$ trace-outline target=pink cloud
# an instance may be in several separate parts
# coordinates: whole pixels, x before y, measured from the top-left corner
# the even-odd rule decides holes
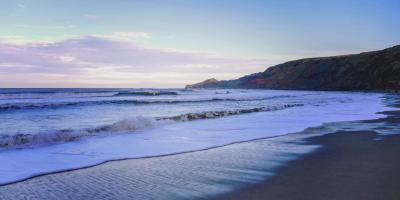
[[[88,37],[75,38],[53,43],[21,44],[0,44],[0,72],[5,73],[9,73],[13,72],[16,79],[20,76],[28,74],[40,74],[70,75],[89,76],[87,71],[100,70],[116,73],[121,73],[144,76],[157,74],[161,77],[166,74],[172,74],[177,76],[185,74],[189,75],[197,80],[207,78],[211,75],[223,78],[229,78],[228,74],[233,75],[240,75],[258,71],[265,68],[267,64],[267,60],[257,60],[219,57],[206,54],[181,52],[177,51],[146,48],[142,47],[130,42],[116,40],[101,37],[87,36]],[[185,84],[183,81],[181,85]]]

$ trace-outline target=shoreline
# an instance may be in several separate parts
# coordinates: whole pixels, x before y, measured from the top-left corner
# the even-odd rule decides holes
[[[310,154],[306,154],[282,167],[277,170],[277,175],[254,185],[250,185],[243,188],[226,194],[220,195],[214,199],[220,200],[253,199],[278,199],[282,200],[297,199],[301,200],[316,199],[332,200],[341,199],[358,199],[373,200],[377,199],[394,200],[400,199],[400,190],[397,189],[400,184],[400,158],[397,153],[400,152],[400,136],[397,131],[395,134],[382,136],[377,132],[372,130],[358,131],[350,131],[342,130],[335,133],[312,137],[308,139],[308,143],[323,146]],[[364,121],[366,123],[379,123],[396,124],[400,127],[400,110],[383,112],[389,116],[385,118]],[[376,127],[376,130],[383,129],[387,129],[387,127]]]
[[[243,154],[253,158],[255,153],[261,153],[256,151],[246,154],[237,149],[238,146],[247,146],[246,148],[257,146],[257,143],[273,142],[275,140],[280,140],[304,147],[314,147],[319,146],[316,151],[308,153],[292,152],[298,155],[288,159],[291,155],[289,150],[282,154],[287,160],[278,161],[268,168],[263,168],[257,167],[255,172],[250,171],[244,173],[250,173],[249,177],[244,176],[246,181],[244,182],[237,177],[229,181],[223,179],[223,184],[217,187],[235,187],[214,193],[204,189],[205,194],[201,192],[197,191],[198,198],[235,199],[261,199],[265,198],[280,199],[284,199],[284,196],[269,196],[277,193],[264,192],[271,188],[284,185],[283,189],[274,189],[275,192],[280,191],[288,193],[298,194],[296,196],[286,197],[289,199],[302,199],[297,196],[303,195],[298,192],[288,192],[288,188],[297,189],[297,185],[287,185],[287,183],[276,182],[282,177],[294,177],[299,176],[304,179],[301,175],[308,171],[300,168],[298,163],[304,162],[300,166],[309,165],[315,163],[317,157],[334,143],[335,138],[342,137],[336,135],[350,135],[356,140],[362,139],[364,142],[366,136],[370,141],[367,145],[378,141],[371,139],[377,134],[370,131],[378,131],[379,127],[384,123],[391,123],[397,125],[400,121],[400,111],[388,111],[380,113],[387,117],[377,119],[348,122],[337,122],[340,124],[352,123],[376,124],[376,127],[366,132],[357,130],[347,131],[340,133],[324,133],[331,131],[332,126],[341,129],[348,129],[334,124],[326,124],[316,127],[310,127],[299,133],[291,133],[277,136],[255,139],[247,141],[236,142],[216,147],[207,148],[205,149],[167,155],[143,157],[144,158],[129,158],[107,161],[97,165],[84,167],[77,169],[73,169],[52,173],[39,175],[15,182],[2,185],[0,185],[0,197],[5,194],[11,191],[17,192],[23,188],[28,189],[37,187],[41,189],[46,188],[53,188],[49,184],[54,180],[64,181],[63,184],[70,185],[67,187],[77,187],[85,181],[75,183],[71,177],[78,177],[78,179],[85,179],[90,177],[87,172],[95,172],[100,176],[93,179],[96,180],[103,175],[99,171],[107,172],[108,173],[125,165],[135,165],[135,163],[157,162],[161,161],[168,162],[177,158],[185,158],[182,160],[189,160],[194,156],[204,154],[212,154],[218,152],[236,148],[234,154]],[[93,184],[94,191],[99,188],[106,189],[104,187],[109,185],[108,181],[113,181],[124,174],[130,176],[136,172],[128,168],[124,168],[124,170],[112,175],[109,180]],[[272,159],[269,157],[264,161],[262,156],[258,159],[248,160],[245,155],[244,162],[268,162]],[[218,157],[228,155],[225,153],[216,153],[220,156],[212,156],[210,161],[214,162],[218,165],[220,161]],[[302,137],[298,137],[294,140],[287,140],[287,135],[303,135]],[[390,135],[377,142],[385,141],[389,138],[400,138],[400,136],[394,135]],[[227,168],[227,165],[222,165],[228,173],[227,176],[231,178],[233,172],[228,172],[233,169]],[[124,177],[120,181],[124,184],[130,184],[130,178]],[[287,175],[287,171],[293,169],[299,169],[294,175]],[[30,191],[37,195],[43,195],[38,199],[48,199],[47,194],[37,194],[36,191]],[[191,168],[203,167],[203,165],[199,165],[189,162],[185,165],[195,165]],[[171,199],[183,199],[177,194],[173,194]],[[210,182],[205,185],[211,185],[215,178],[211,175]],[[111,192],[121,192],[119,188],[110,189]],[[388,125],[382,128],[390,131],[391,127]],[[398,169],[400,166],[400,162],[394,164]],[[249,169],[246,167],[239,167],[238,170]],[[400,152],[400,147],[398,151],[387,151],[390,153]],[[64,191],[65,195],[72,195],[68,191]],[[162,196],[155,199],[169,199]],[[136,188],[131,188],[131,192],[136,192]],[[313,199],[314,197],[308,196],[304,199]],[[166,184],[162,182],[154,182],[161,185]],[[166,166],[162,166],[159,169],[165,170]],[[185,169],[186,173],[196,170],[189,170]],[[193,182],[192,178],[189,178],[188,183]],[[289,183],[296,183],[296,180],[291,180]],[[119,199],[115,197],[105,199]],[[312,135],[316,133],[324,135]],[[356,147],[364,145],[357,144]],[[48,195],[55,195],[53,192]],[[12,199],[21,199],[19,198],[9,198]],[[244,155],[235,155],[239,157]],[[80,192],[89,192],[85,190]],[[239,177],[244,175],[241,173]],[[248,196],[251,194],[256,196]],[[268,150],[263,152],[268,153]],[[208,155],[207,159],[211,158]],[[35,184],[40,184],[38,187]],[[73,184],[78,186],[71,186]],[[343,127],[349,126],[348,124]],[[304,182],[310,182],[310,180]],[[215,170],[215,168],[210,169]]]
[[[145,158],[162,155],[176,155],[176,153],[191,152],[234,144],[238,142],[249,141],[253,139],[261,139],[301,132],[310,127],[320,126],[330,122],[372,119],[384,116],[375,112],[384,111],[386,107],[381,102],[381,95],[355,95],[347,102],[347,95],[342,94],[332,96],[343,100],[343,102],[338,100],[326,105],[322,102],[329,101],[330,96],[322,96],[318,94],[317,99],[321,99],[324,110],[313,104],[307,107],[297,107],[289,109],[284,109],[278,112],[261,112],[248,116],[240,115],[233,117],[220,118],[213,120],[201,120],[163,126],[159,128],[146,130],[146,134],[123,134],[110,137],[101,137],[85,140],[29,150],[11,151],[5,152],[0,159],[4,164],[0,167],[0,182],[4,185],[34,177],[38,177],[44,174],[58,173],[95,166],[112,161],[134,158]],[[351,114],[369,105],[373,107],[362,110],[355,115]],[[292,126],[286,126],[289,121]]]
[[[95,164],[81,167],[68,169],[57,171],[46,173],[37,174],[30,177],[24,178],[18,180],[2,183],[0,183],[0,187],[19,183],[40,177],[45,176],[62,173],[75,171],[78,170],[86,169],[102,165],[107,163],[114,162],[126,161],[135,160],[154,158],[159,158],[177,155],[194,153],[195,152],[201,152],[228,146],[232,145],[252,142],[288,136],[295,135],[300,135],[308,131],[316,128],[318,129],[322,127],[323,128],[327,126],[332,123],[346,123],[346,121],[342,122],[330,122],[322,124],[321,126],[309,127],[300,132],[292,133],[288,133],[281,135],[257,138],[248,140],[232,142],[227,144],[200,149],[193,150],[167,154],[151,156],[135,157],[131,158],[131,157],[117,159],[109,160]],[[382,122],[390,118],[382,118],[367,120],[368,121]],[[306,136],[305,140],[311,139],[315,137],[321,137],[317,135],[318,136]],[[387,115],[387,114],[393,112],[397,111],[384,111],[380,113]],[[321,136],[328,134],[334,134],[332,133],[325,133]],[[354,121],[357,122],[362,122],[365,120]],[[302,140],[303,138],[299,139]]]
[[[235,190],[245,184],[254,184],[270,176],[273,169],[279,167],[305,153],[314,150],[317,146],[303,144],[299,141],[284,137],[276,137],[265,139],[258,139],[248,142],[244,142],[206,150],[168,156],[153,157],[144,159],[131,159],[120,161],[109,162],[93,167],[65,172],[45,175],[16,183],[0,186],[0,199],[23,199],[27,198],[38,199],[90,199],[95,198],[100,199],[198,199],[211,198],[218,194]],[[103,198],[104,193],[112,193],[112,197]],[[117,195],[126,191],[130,192],[121,197]],[[265,153],[258,154],[261,150]],[[144,194],[147,198],[141,198]],[[268,158],[268,162],[263,161]],[[71,193],[72,188],[75,192]],[[237,162],[241,160],[245,162]]]
[[[110,160],[105,161],[97,164],[86,166],[75,168],[68,169],[52,172],[40,174],[14,181],[4,183],[0,183],[0,187],[9,185],[16,184],[33,179],[40,177],[45,176],[63,173],[86,169],[94,167],[113,162],[130,161],[145,159],[161,158],[166,157],[184,154],[188,154],[198,152],[206,151],[220,148],[232,145],[246,143],[257,141],[265,140],[274,138],[283,137],[288,135],[295,134],[296,133],[289,133],[281,135],[267,137],[259,138],[243,141],[239,141],[226,144],[217,146],[214,146],[202,149],[187,151],[175,153],[159,155],[151,156],[137,157],[129,158],[125,158]]]

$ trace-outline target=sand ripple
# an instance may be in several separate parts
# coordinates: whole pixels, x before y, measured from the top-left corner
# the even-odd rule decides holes
[[[288,161],[317,148],[317,146],[307,145],[293,142],[290,137],[280,137],[235,144],[208,150],[162,157],[139,159],[111,162],[94,167],[62,173],[42,176],[22,182],[0,187],[0,199],[39,199],[43,200],[50,199],[73,199],[77,200],[82,199],[181,199],[201,199],[232,190],[238,187],[257,182],[272,175],[275,169]]]

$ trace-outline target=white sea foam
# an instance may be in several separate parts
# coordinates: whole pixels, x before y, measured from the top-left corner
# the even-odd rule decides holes
[[[128,118],[119,121],[112,124],[88,129],[82,129],[78,130],[70,129],[60,130],[55,132],[34,134],[26,134],[8,135],[4,135],[0,136],[0,150],[8,150],[11,148],[26,148],[39,147],[41,146],[64,142],[69,142],[78,140],[84,137],[92,136],[105,135],[117,134],[123,132],[130,132],[140,130],[149,127],[156,127],[161,125],[170,123],[170,120],[158,120],[154,118],[139,116],[136,117]]]
[[[304,105],[301,104],[284,104],[280,105],[276,105],[267,107],[260,107],[249,109],[244,109],[221,111],[212,111],[197,113],[189,113],[171,117],[155,118],[141,116],[126,118],[109,125],[104,125],[94,128],[80,129],[76,130],[72,129],[65,129],[54,132],[47,133],[31,134],[0,135],[0,150],[15,148],[30,148],[40,146],[49,145],[57,143],[75,141],[85,137],[103,135],[108,135],[126,133],[134,133],[134,131],[141,130],[150,127],[155,127],[172,123],[173,121],[177,122],[181,122],[202,119],[210,119],[235,115],[252,113],[257,112],[262,112],[275,111]]]

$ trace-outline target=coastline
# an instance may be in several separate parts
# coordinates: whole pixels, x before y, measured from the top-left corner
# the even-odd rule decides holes
[[[349,189],[368,190],[385,198],[381,199],[398,199],[399,195],[392,187],[397,185],[397,179],[388,182],[385,178],[397,177],[399,173],[392,170],[400,167],[400,162],[394,157],[400,146],[399,136],[395,135],[382,136],[375,131],[382,131],[387,132],[396,131],[392,126],[398,126],[400,111],[382,112],[388,117],[372,120],[326,124],[321,127],[313,127],[300,133],[271,138],[254,140],[201,151],[142,159],[130,159],[119,161],[112,161],[93,167],[45,175],[0,187],[0,199],[22,199],[26,198],[39,199],[85,199],[89,198],[108,199],[121,199],[125,198],[136,199],[212,199],[262,199],[266,198],[279,199],[347,199],[340,196],[328,196],[333,192],[339,192],[347,197],[369,199],[362,196],[353,196],[349,195],[363,193]],[[383,173],[376,173],[372,177],[360,178],[366,182],[361,185],[357,182],[360,175],[371,174],[374,170],[380,172],[379,167],[385,166],[381,163],[386,163],[385,167],[393,167]],[[366,160],[374,161],[374,167],[358,171]],[[357,177],[350,180],[345,179],[337,181],[331,178],[342,177],[349,177],[343,172],[347,172]],[[346,181],[355,185],[345,187],[349,193],[341,191],[341,181]],[[385,191],[378,189],[385,186],[371,184],[375,182],[391,184]],[[351,166],[337,167],[337,159],[343,163],[355,163]],[[367,131],[351,130],[356,126]],[[340,130],[336,133],[324,134],[333,130]],[[376,154],[363,154],[365,150]],[[369,195],[373,199],[378,199],[373,195]],[[365,128],[360,123],[367,124]],[[320,174],[312,174],[308,171],[314,172]],[[377,148],[376,143],[382,144]],[[284,196],[290,194],[297,196]],[[289,138],[293,136],[298,139]]]
[[[394,200],[400,199],[400,190],[397,189],[400,184],[400,173],[398,170],[400,167],[400,158],[397,153],[400,152],[400,135],[396,134],[381,137],[376,131],[369,130],[363,131],[347,131],[343,130],[336,133],[313,137],[308,139],[309,143],[316,145],[322,145],[323,147],[312,153],[303,156],[291,162],[278,170],[277,175],[269,179],[248,187],[226,194],[220,196],[214,199],[228,200],[243,199],[279,199],[283,200],[290,199],[322,199],[327,200],[332,199],[358,199],[373,200],[377,199]],[[367,123],[377,123],[396,124],[400,127],[400,111],[385,112],[389,117],[373,120],[364,121]],[[376,129],[389,129],[386,127],[376,127]]]
[[[280,103],[266,102],[269,104],[278,105],[286,101],[290,103],[306,102],[305,106],[269,112],[260,112],[249,115],[240,115],[209,120],[198,120],[181,123],[174,123],[163,126],[136,131],[135,134],[115,134],[108,137],[94,137],[90,139],[64,143],[57,145],[49,145],[42,148],[23,149],[3,152],[0,158],[1,163],[0,168],[0,183],[8,183],[24,179],[42,174],[46,174],[96,165],[105,161],[130,158],[139,158],[185,152],[193,150],[197,150],[229,144],[242,141],[301,132],[309,127],[321,126],[326,123],[342,121],[350,121],[368,119],[376,119],[385,115],[375,113],[387,110],[387,106],[381,103],[382,94],[367,94],[357,93],[347,94],[302,92],[293,96],[281,96],[287,92],[274,92],[268,93],[262,92],[262,94],[256,93],[250,95],[246,93],[245,96],[264,95],[287,97],[284,101],[276,100]],[[128,120],[129,124],[141,124],[143,120]],[[127,124],[122,122],[123,127]],[[239,92],[239,96],[243,94]]]
[[[283,136],[238,143],[202,151],[165,156],[137,159],[131,159],[109,162],[93,167],[65,172],[49,174],[0,187],[0,199],[119,199],[208,199],[220,194],[235,190],[247,184],[254,184],[272,176],[275,169],[294,159],[319,147],[314,145],[305,145],[300,141]]]
[[[400,0],[299,1],[159,0],[72,0],[64,1],[2,0],[0,39],[0,200],[400,200]]]

